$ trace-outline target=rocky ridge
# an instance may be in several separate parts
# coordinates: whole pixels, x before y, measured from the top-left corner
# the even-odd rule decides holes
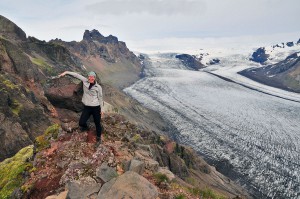
[[[274,45],[270,47],[261,47],[257,49],[254,51],[249,59],[250,60],[254,62],[260,63],[260,64],[264,65],[269,64],[269,60],[270,61],[274,58],[270,56],[272,53],[277,51],[281,49],[287,48],[291,48],[299,45],[300,43],[299,44],[300,38],[296,43],[292,42],[287,42]]]
[[[201,62],[201,60],[199,60],[196,56],[187,54],[179,54],[175,56],[177,59],[181,60],[181,61],[185,66],[194,70],[198,70],[205,67]]]
[[[82,61],[83,67],[96,72],[100,73],[102,82],[107,83],[119,88],[123,88],[130,85],[138,79],[141,71],[141,66],[140,61],[126,46],[125,42],[119,41],[117,37],[110,35],[106,37],[102,35],[99,31],[94,29],[93,31],[85,30],[82,41],[78,42],[74,41],[70,42],[65,42],[59,39],[51,40],[50,43],[55,44],[61,45],[65,47],[74,54]]]
[[[244,193],[241,188],[235,185],[227,178],[218,173],[215,168],[208,165],[205,161],[198,157],[192,149],[178,144],[164,136],[153,132],[141,129],[127,121],[124,116],[117,114],[107,114],[101,122],[105,130],[102,135],[102,142],[99,146],[95,145],[95,129],[92,125],[89,131],[82,132],[78,129],[76,123],[70,116],[73,111],[58,109],[59,121],[47,129],[44,134],[36,138],[35,146],[31,148],[33,156],[27,158],[27,167],[21,174],[25,179],[18,188],[11,193],[14,198],[97,198],[156,198],[174,198],[178,197],[193,198],[241,198]]]
[[[267,66],[256,68],[251,68],[242,71],[238,73],[254,80],[262,83],[268,85],[286,90],[300,93],[300,62],[299,52],[297,52],[289,56],[284,60],[278,63],[269,65]]]

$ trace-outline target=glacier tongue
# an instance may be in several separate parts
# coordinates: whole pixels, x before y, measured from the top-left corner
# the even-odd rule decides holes
[[[203,71],[191,71],[186,68],[170,54],[159,54],[150,56],[150,63],[145,66],[146,77],[123,90],[146,106],[158,112],[178,129],[179,134],[174,135],[179,141],[192,147],[208,158],[217,161],[227,160],[233,167],[235,172],[239,174],[248,187],[260,192],[265,198],[300,198],[300,103],[283,99],[252,90],[231,82],[226,81]]]

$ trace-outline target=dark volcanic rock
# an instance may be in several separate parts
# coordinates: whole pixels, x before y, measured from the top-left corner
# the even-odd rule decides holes
[[[300,38],[297,42],[297,44],[300,44]]]
[[[73,83],[66,77],[62,78],[53,80],[51,85],[45,91],[45,95],[51,103],[53,105],[59,108],[62,108],[72,110],[76,112],[80,112],[83,108],[83,105],[81,101],[83,91],[82,88],[82,82],[78,84]]]
[[[215,58],[215,59],[210,60],[209,64],[212,65],[219,64],[220,63],[220,59]]]
[[[93,29],[92,31],[87,30],[86,29],[84,33],[83,40],[90,41],[90,42],[93,41],[97,41],[101,43],[108,44],[117,44],[119,42],[117,37],[110,35],[108,37],[104,37],[98,30]]]
[[[26,39],[26,33],[20,28],[15,24],[8,19],[0,15],[0,36],[2,36],[9,39],[23,40],[24,42]]]
[[[11,78],[6,74],[0,74],[0,124],[1,122],[0,131],[0,162],[4,159],[13,155],[22,148],[33,143],[34,138],[39,135],[49,126],[50,122],[46,115],[45,115],[43,107],[38,103],[33,104],[30,98],[32,97],[32,93],[23,88],[18,79]]]
[[[252,68],[244,70],[238,73],[259,82],[275,87],[295,92],[300,92],[300,57],[297,55],[300,53],[294,53],[286,58],[286,59],[276,64],[272,65],[270,65],[258,68]]]
[[[204,68],[204,64],[203,66],[200,61],[194,56],[187,54],[180,54],[175,56],[177,59],[181,60],[182,63],[187,67],[191,68],[195,70],[200,70],[198,69]]]
[[[0,56],[0,60],[2,56],[4,60],[7,63],[5,68],[8,70],[4,72],[11,72],[15,73],[21,77],[25,80],[36,81],[40,81],[44,79],[45,79],[41,73],[42,72],[39,72],[38,68],[33,66],[33,64],[30,60],[18,46],[7,40],[3,39],[0,38],[0,49],[3,49],[3,55],[1,52]],[[1,62],[0,65],[0,69],[2,65],[3,64]],[[4,63],[3,63],[4,66],[6,64]]]
[[[258,48],[255,52],[254,51],[251,58],[249,59],[252,61],[257,62],[261,64],[264,64],[265,60],[266,62],[267,60],[269,56],[269,55],[265,53],[265,49],[264,47],[260,47],[262,48]]]
[[[289,47],[290,47],[294,46],[294,42],[288,42],[285,44]]]

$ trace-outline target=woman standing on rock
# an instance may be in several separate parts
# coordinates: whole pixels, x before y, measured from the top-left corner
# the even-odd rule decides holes
[[[88,78],[85,77],[77,73],[68,71],[65,71],[58,76],[62,77],[66,75],[70,75],[76,78],[77,78],[83,82],[83,94],[82,101],[84,105],[84,108],[79,121],[79,125],[81,128],[81,130],[88,130],[87,121],[92,114],[96,128],[98,146],[101,142],[101,134],[102,128],[100,123],[101,119],[101,116],[103,116],[103,105],[102,88],[96,81],[96,73],[92,71],[88,73]]]

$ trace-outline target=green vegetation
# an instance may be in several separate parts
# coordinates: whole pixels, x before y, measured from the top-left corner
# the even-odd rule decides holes
[[[114,107],[116,108],[113,108],[113,112],[118,113],[119,112],[118,108]]]
[[[9,80],[7,79],[2,75],[0,75],[0,83],[1,83],[7,88],[12,90],[17,89],[19,90],[19,86],[13,83]]]
[[[33,63],[37,65],[40,69],[46,72],[51,75],[53,75],[54,72],[52,67],[48,64],[47,64],[45,60],[37,58],[30,58],[30,59],[32,62]]]
[[[133,139],[134,142],[137,142],[141,140],[142,139],[140,135],[141,134],[135,134],[132,139]]]
[[[176,180],[171,183],[171,186],[174,191],[175,190],[181,189],[186,191],[190,193],[196,197],[200,197],[202,199],[225,199],[228,198],[224,196],[217,193],[211,189],[209,188],[201,189],[195,186],[191,188],[191,187],[182,186],[177,183]],[[184,195],[180,194],[183,196],[175,196],[178,197],[184,197]]]
[[[161,173],[157,173],[153,175],[153,176],[158,184],[162,183],[163,182],[169,182],[170,181],[166,175]]]
[[[13,99],[10,105],[10,107],[13,113],[18,116],[23,106],[22,107],[22,103],[21,105],[17,100]]]
[[[200,193],[199,193],[202,198],[207,199],[205,198],[210,199],[225,199],[227,198],[223,196],[216,193],[212,190],[208,188],[207,188],[203,190],[200,190]]]
[[[188,188],[188,191],[195,196],[200,196],[198,195],[202,192],[201,191],[199,188],[195,187],[191,188]]]
[[[196,180],[195,179],[191,177],[187,177],[186,179],[185,177],[185,181],[194,186],[196,185]]]
[[[20,150],[14,157],[10,158],[7,159],[2,162],[0,162],[0,198],[3,199],[7,199],[11,198],[11,195],[15,189],[20,187],[23,183],[23,179],[22,175],[24,171],[28,171],[32,168],[32,164],[27,161],[33,156],[33,145],[31,145]]]
[[[185,196],[182,194],[175,196],[174,199],[185,199]]]
[[[53,137],[53,139],[57,139],[59,131],[60,126],[57,124],[55,124],[49,127],[48,127],[43,135],[39,136],[35,139],[37,149],[37,153],[38,152],[44,149],[49,147],[50,145],[50,141]]]

